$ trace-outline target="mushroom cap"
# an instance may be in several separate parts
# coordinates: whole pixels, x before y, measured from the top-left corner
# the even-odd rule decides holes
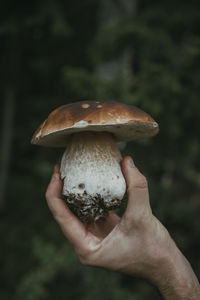
[[[159,130],[159,127],[152,117],[137,107],[113,101],[82,101],[61,106],[49,114],[48,118],[44,121],[34,134],[31,141],[32,144],[36,144],[44,146],[57,147],[66,147],[68,136],[71,134],[83,131],[110,132],[115,136],[117,141],[128,141],[140,138],[145,138],[153,136],[157,134]]]

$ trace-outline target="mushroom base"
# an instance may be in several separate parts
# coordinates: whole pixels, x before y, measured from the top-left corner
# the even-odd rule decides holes
[[[81,220],[86,223],[89,223],[93,221],[96,221],[101,218],[105,218],[108,214],[108,210],[111,210],[119,208],[123,203],[125,200],[125,198],[121,199],[112,199],[112,201],[108,203],[105,203],[103,198],[98,194],[94,197],[89,196],[85,192],[85,195],[70,194],[66,196],[67,195],[62,195],[63,200],[65,201],[72,212]],[[85,202],[84,199],[84,195],[85,197]]]
[[[82,132],[72,135],[68,143],[66,150],[63,155],[61,163],[61,177],[63,180],[63,197],[73,212],[82,220],[87,222],[92,220],[96,220],[106,216],[108,210],[114,209],[120,206],[123,200],[126,189],[126,185],[125,180],[121,171],[120,163],[122,158],[121,154],[111,133],[106,133]]]

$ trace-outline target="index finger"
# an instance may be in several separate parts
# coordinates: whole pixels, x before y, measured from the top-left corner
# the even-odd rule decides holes
[[[61,199],[62,187],[63,186],[59,171],[58,166],[55,166],[54,173],[47,189],[46,194],[46,198],[49,208],[64,234],[70,242],[77,250],[79,252],[87,246],[86,240],[88,237],[88,233],[84,225],[70,210],[65,202]]]

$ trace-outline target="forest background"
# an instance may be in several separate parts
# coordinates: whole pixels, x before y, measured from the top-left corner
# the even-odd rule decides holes
[[[123,156],[128,154],[133,157],[138,167],[148,178],[153,212],[167,228],[182,251],[190,261],[198,277],[200,278],[200,143],[199,139],[200,121],[200,1],[167,0],[101,0],[11,1],[1,2],[0,19],[0,116],[1,120],[0,159],[0,266],[0,300],[62,300],[66,299],[97,300],[125,300],[162,299],[156,289],[146,282],[120,274],[83,266],[79,262],[72,248],[60,231],[47,208],[44,195],[54,164],[60,159],[63,149],[52,149],[30,145],[31,135],[52,110],[61,105],[76,101],[88,99],[114,100],[137,106],[150,114],[160,124],[160,134],[155,138],[129,143],[123,152]]]

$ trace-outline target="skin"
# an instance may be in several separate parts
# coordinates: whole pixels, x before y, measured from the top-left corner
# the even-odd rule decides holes
[[[83,224],[69,209],[61,198],[62,186],[63,186],[59,171],[59,165],[55,166],[52,178],[46,192],[46,197],[48,205],[55,219],[66,237],[73,246],[76,253],[82,263],[89,266],[96,266],[146,279],[156,286],[160,291],[164,299],[177,300],[195,300],[200,299],[200,285],[189,263],[180,251],[166,229],[152,213],[149,200],[148,185],[146,179],[135,166],[131,157],[126,156],[122,162],[122,170],[127,184],[128,202],[127,207],[122,217],[117,216],[114,212],[109,212],[107,219],[101,219],[88,225]]]

